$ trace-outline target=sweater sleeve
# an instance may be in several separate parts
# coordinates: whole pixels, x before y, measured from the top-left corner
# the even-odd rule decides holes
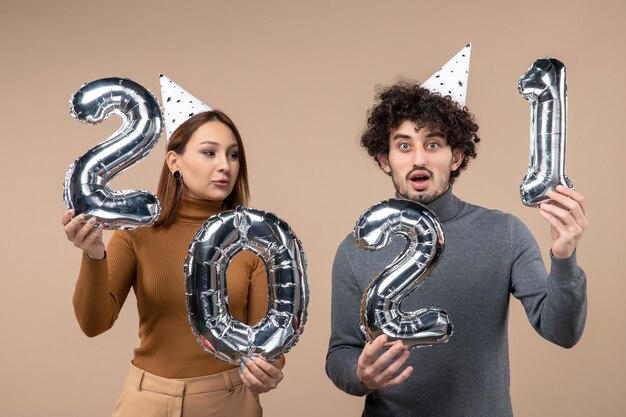
[[[584,272],[576,263],[576,251],[570,258],[564,259],[551,258],[551,268],[549,274],[546,270],[537,244],[531,233],[519,219],[513,217],[511,223],[511,248],[512,252],[511,291],[513,295],[521,301],[531,324],[542,337],[562,347],[567,348],[573,347],[578,341],[582,335],[585,323],[587,307],[586,290],[586,277]]]
[[[93,337],[102,333],[111,328],[116,320],[135,279],[135,255],[130,243],[122,232],[115,232],[107,246],[106,257],[101,260],[93,260],[83,253],[82,262],[73,297],[73,302],[75,314],[80,327],[87,336]]]
[[[349,262],[349,258],[342,244],[337,251],[332,270],[332,296],[331,319],[331,333],[326,360],[326,373],[338,388],[349,394],[361,396],[374,392],[365,387],[358,378],[356,373],[357,363],[366,341],[358,325],[360,312],[360,303],[363,292],[359,287]]]

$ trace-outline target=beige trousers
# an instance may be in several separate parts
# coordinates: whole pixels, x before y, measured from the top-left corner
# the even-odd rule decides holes
[[[113,412],[113,417],[223,417],[262,417],[262,409],[257,395],[252,394],[241,381],[237,368],[217,374],[198,378],[180,379],[170,379],[157,376],[144,371],[131,364],[130,370],[122,392]]]

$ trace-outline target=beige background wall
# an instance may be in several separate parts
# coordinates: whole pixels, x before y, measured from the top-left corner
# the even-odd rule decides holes
[[[108,76],[127,76],[159,94],[158,73],[163,72],[212,106],[226,110],[240,126],[247,148],[254,207],[274,211],[289,222],[303,241],[310,263],[311,300],[308,325],[299,345],[289,354],[285,380],[278,390],[262,397],[267,416],[360,416],[362,400],[342,393],[327,379],[323,367],[329,328],[330,270],[335,248],[366,207],[393,194],[390,182],[358,147],[357,141],[377,84],[391,84],[398,76],[425,79],[470,40],[474,44],[467,102],[479,121],[483,140],[478,155],[454,187],[456,193],[467,201],[517,214],[528,224],[547,254],[550,233],[537,212],[521,205],[517,191],[528,162],[529,107],[516,91],[516,80],[538,57],[555,56],[567,64],[569,89],[568,172],[576,187],[586,195],[592,224],[579,247],[579,259],[589,275],[589,314],[584,338],[573,350],[563,350],[544,341],[531,329],[517,300],[512,300],[510,316],[512,395],[516,416],[625,416],[626,344],[624,226],[623,159],[626,149],[624,134],[626,7],[622,0],[570,1],[327,1],[112,1],[107,2],[0,0],[0,109],[2,152],[2,284],[0,310],[0,415],[5,416],[108,416],[122,384],[132,349],[137,343],[134,298],[130,297],[114,329],[92,340],[84,336],[74,320],[71,299],[80,253],[66,242],[59,221],[64,209],[60,195],[67,164],[116,130],[120,122],[115,118],[95,127],[80,124],[68,115],[68,97],[85,82]],[[146,159],[119,178],[115,187],[155,189],[163,155],[163,142]]]

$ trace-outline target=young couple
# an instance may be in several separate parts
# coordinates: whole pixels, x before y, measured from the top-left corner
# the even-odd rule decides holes
[[[576,246],[587,225],[587,211],[581,193],[559,186],[537,210],[552,230],[550,271],[546,272],[537,243],[523,223],[511,215],[469,204],[454,196],[451,185],[475,155],[479,129],[464,104],[469,45],[424,84],[398,83],[382,90],[370,112],[360,143],[391,178],[397,197],[424,203],[440,219],[446,240],[445,252],[427,283],[406,298],[402,308],[410,310],[433,305],[444,306],[455,322],[454,334],[449,343],[408,351],[399,340],[389,346],[384,335],[368,343],[359,327],[359,312],[362,293],[376,275],[401,251],[404,242],[392,239],[390,251],[369,252],[359,249],[350,234],[339,246],[333,268],[332,328],[325,370],[336,385],[348,394],[366,396],[363,416],[510,416],[507,315],[510,294],[521,300],[533,327],[545,338],[561,346],[572,347],[582,335],[586,314],[586,277],[576,262]],[[185,304],[183,265],[188,246],[199,227],[209,216],[248,202],[248,184],[243,142],[233,122],[223,113],[204,106],[191,117],[173,105],[168,111],[167,96],[178,93],[198,101],[170,80],[162,76],[163,101],[166,109],[167,151],[157,193],[164,209],[154,227],[114,232],[105,250],[97,220],[69,210],[62,218],[67,238],[84,253],[73,300],[79,325],[91,337],[111,328],[132,286],[138,302],[140,346],[136,348],[125,387],[112,415],[117,416],[262,416],[258,394],[274,389],[281,382],[283,361],[272,364],[260,357],[246,362],[242,369],[215,359],[198,346],[189,326]],[[241,252],[231,263],[228,274],[229,308],[234,318],[248,324],[259,321],[267,311],[267,286],[264,263],[250,252]],[[449,79],[454,59],[466,67]]]

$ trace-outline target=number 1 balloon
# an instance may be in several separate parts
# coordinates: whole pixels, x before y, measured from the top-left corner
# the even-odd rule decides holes
[[[393,235],[400,235],[406,238],[407,243],[402,253],[376,277],[365,291],[361,303],[361,328],[369,341],[382,334],[387,335],[389,341],[402,340],[406,347],[429,345],[447,341],[452,333],[452,325],[446,312],[434,307],[405,312],[401,309],[401,303],[406,297],[426,280],[436,265],[444,247],[444,238],[439,221],[434,214],[420,204],[406,200],[391,199],[376,204],[368,209],[359,219],[354,229],[354,236],[359,247],[371,250],[378,250],[387,245]]]
[[[520,188],[521,200],[525,206],[537,206],[543,201],[548,199],[547,193],[556,189],[559,184],[569,188],[574,188],[565,173],[566,125],[566,69],[563,63],[553,58],[543,58],[537,60],[519,80],[518,85],[519,92],[524,99],[528,100],[531,108],[531,131],[529,169],[522,182]]]
[[[119,130],[106,140],[77,159],[69,167],[65,176],[63,198],[67,207],[87,216],[93,216],[112,229],[132,229],[153,224],[158,218],[160,213],[160,205],[156,196],[148,191],[138,190],[114,191],[107,185],[114,177],[146,156],[158,141],[162,128],[162,119],[158,103],[148,90],[131,80],[120,78],[107,78],[91,82],[81,87],[70,99],[70,108],[72,116],[82,122],[89,124],[98,124],[112,114],[118,114],[123,120],[123,124]]]
[[[297,342],[305,324],[308,301],[308,287],[306,277],[306,258],[300,242],[286,223],[271,213],[238,206],[235,210],[226,211],[209,218],[198,231],[190,246],[184,266],[187,310],[192,330],[200,345],[208,352],[220,359],[230,363],[239,364],[243,358],[261,354],[270,361],[276,360],[287,352]],[[268,275],[268,301],[269,309],[265,317],[256,324],[250,325],[235,320],[229,312],[226,273],[228,265],[233,257],[242,250],[249,250],[261,258],[266,266]]]

